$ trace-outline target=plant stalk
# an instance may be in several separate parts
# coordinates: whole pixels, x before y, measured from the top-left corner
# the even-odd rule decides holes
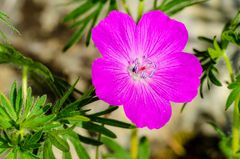
[[[23,105],[25,108],[27,97],[27,89],[28,85],[27,87],[28,79],[28,66],[23,66],[22,77],[22,89],[23,101]]]
[[[127,13],[127,14],[131,16],[130,9],[129,11],[128,4],[127,5],[126,0],[122,0],[122,3],[124,8]]]
[[[153,6],[155,10],[157,7],[157,0],[154,0],[154,3]]]
[[[238,105],[240,97],[240,96],[238,96],[235,101],[234,105],[233,118],[232,136],[232,147],[233,155],[233,159],[237,159],[240,157],[238,157],[239,155],[237,154],[239,150],[239,110]]]
[[[141,19],[144,9],[144,0],[139,0],[138,13],[137,21],[139,21]]]
[[[95,155],[95,159],[99,159],[99,146],[97,146],[96,149]],[[99,133],[98,136],[97,140],[100,141],[101,139],[101,133]]]
[[[239,150],[239,128],[240,124],[239,117],[240,114],[239,113],[238,103],[239,103],[240,96],[239,96],[235,99],[234,106],[233,114],[232,131],[232,158],[234,159],[238,159],[238,154],[237,154]],[[223,58],[226,64],[226,66],[228,70],[231,81],[232,82],[234,82],[234,78],[233,71],[230,60],[229,59],[225,51],[224,50]]]
[[[230,60],[229,59],[225,52],[225,50],[223,56],[223,57],[227,67],[232,83],[234,80],[233,72]]]
[[[138,157],[138,130],[139,129],[135,128],[133,130],[132,128],[131,141],[131,155],[132,159],[137,159]]]

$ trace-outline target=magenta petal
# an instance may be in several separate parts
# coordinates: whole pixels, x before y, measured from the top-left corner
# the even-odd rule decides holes
[[[194,55],[186,53],[180,52],[178,53],[174,53],[163,56],[159,59],[158,66],[158,70],[155,74],[153,78],[154,78],[150,85],[151,85],[153,89],[157,91],[161,96],[163,96],[171,101],[176,102],[189,102],[197,95],[199,84],[200,86],[200,78],[202,71],[202,69],[200,63]]]
[[[104,57],[116,60],[129,60],[129,56],[132,51],[133,51],[135,44],[135,37],[134,33],[136,28],[136,25],[132,18],[128,15],[117,11],[113,11],[95,27],[93,28],[92,33],[92,38],[96,46]]]
[[[93,62],[92,71],[92,82],[96,89],[96,94],[100,99],[105,101],[112,105],[121,105],[122,103],[120,100],[121,95],[123,88],[126,84],[129,78],[129,77],[126,71],[124,71],[125,66],[120,63],[116,62],[111,62],[105,59],[101,58],[98,59],[97,59]]]
[[[171,116],[171,107],[169,101],[161,97],[153,90],[147,85],[141,84],[138,85],[134,85],[136,86],[131,89],[129,89],[126,93],[128,97],[128,101],[125,101],[124,106],[124,110],[128,118],[140,128],[143,127],[147,127],[150,129],[155,129],[163,127],[169,120]]]
[[[186,29],[183,23],[171,19],[161,11],[152,11],[143,15],[137,26],[137,33],[138,49],[139,53],[142,53],[143,55],[147,55],[147,57],[156,56],[158,56],[162,54],[174,52],[179,52],[183,50],[187,42],[188,38],[188,34]]]

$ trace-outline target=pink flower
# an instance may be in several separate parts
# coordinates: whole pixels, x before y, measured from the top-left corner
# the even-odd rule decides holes
[[[103,56],[95,60],[92,67],[92,82],[96,89],[96,95],[102,100],[112,105],[123,105],[127,117],[138,127],[159,128],[163,126],[169,121],[171,114],[171,110],[170,101],[175,102],[190,102],[197,94],[200,82],[199,78],[202,72],[201,65],[195,56],[191,54],[182,52],[188,40],[188,34],[184,24],[169,18],[167,15],[159,11],[153,11],[145,13],[137,25],[129,15],[116,11],[112,11],[109,15],[98,24],[92,31],[92,38],[96,46]]]

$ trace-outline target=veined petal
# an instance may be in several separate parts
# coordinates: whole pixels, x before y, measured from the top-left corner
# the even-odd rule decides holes
[[[140,83],[141,84],[133,86],[131,90],[130,88],[126,93],[128,97],[128,100],[123,104],[125,113],[130,120],[134,123],[135,123],[137,127],[147,127],[150,129],[155,129],[163,127],[169,120],[171,116],[171,107],[169,101],[159,96],[154,90],[147,86],[149,85]]]
[[[158,56],[162,54],[165,54],[173,52],[179,52],[183,50],[187,42],[188,38],[188,34],[186,29],[183,23],[171,19],[161,11],[152,11],[143,15],[143,16],[140,20],[137,26],[137,40],[138,50],[139,54],[147,56],[147,57]]]
[[[112,11],[107,17],[100,22],[97,26],[93,28],[92,33],[92,38],[96,46],[99,50],[103,57],[118,61],[129,60],[129,56],[133,51],[134,53],[135,39],[135,33],[136,25],[132,18],[128,15],[127,14],[116,11]]]
[[[112,105],[119,106],[117,105],[122,105],[121,98],[120,99],[122,92],[123,88],[127,83],[129,79],[129,76],[125,67],[123,64],[116,62],[109,61],[103,58],[98,58],[93,62],[92,71],[92,82],[96,89],[96,95],[102,100]]]
[[[202,71],[202,69],[200,63],[197,58],[193,55],[188,53],[179,52],[177,53],[167,54],[159,59],[157,71],[156,71],[150,84],[152,88],[153,89],[157,91],[161,96],[163,96],[171,101],[176,102],[189,102],[197,95],[199,84],[200,86],[200,78]]]

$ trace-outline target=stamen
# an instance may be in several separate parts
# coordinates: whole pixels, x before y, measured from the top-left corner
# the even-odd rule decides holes
[[[128,67],[129,74],[131,75],[134,80],[137,80],[150,78],[154,75],[156,68],[156,64],[149,60],[144,57],[140,58],[142,59],[137,58],[131,62],[130,63]]]

